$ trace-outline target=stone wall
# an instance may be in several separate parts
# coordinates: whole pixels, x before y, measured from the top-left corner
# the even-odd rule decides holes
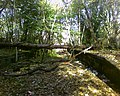
[[[77,55],[77,59],[81,61],[83,64],[89,67],[91,67],[95,69],[99,72],[104,74],[109,80],[110,78],[110,82],[111,81],[117,85],[120,86],[120,71],[115,65],[108,61],[103,57],[95,55],[96,54],[87,53],[85,54],[84,53],[80,54],[78,57]]]

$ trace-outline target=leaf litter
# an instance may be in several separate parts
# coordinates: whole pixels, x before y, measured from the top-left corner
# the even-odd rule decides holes
[[[119,96],[113,89],[108,86],[102,81],[93,73],[87,69],[78,61],[74,61],[71,63],[65,63],[67,62],[58,63],[59,65],[54,71],[48,72],[40,71],[40,70],[31,75],[22,76],[18,77],[6,77],[0,76],[0,96]]]

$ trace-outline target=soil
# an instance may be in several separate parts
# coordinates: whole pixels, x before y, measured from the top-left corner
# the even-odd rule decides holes
[[[46,72],[42,70],[39,70],[33,73],[33,74],[22,76],[17,77],[5,76],[0,76],[0,96],[120,96],[120,94],[115,92],[114,90],[101,80],[93,73],[89,70],[85,68],[85,66],[78,61],[74,61],[72,62],[58,62],[41,64],[48,67],[50,67],[55,65],[59,65],[58,66],[56,69],[49,72]],[[19,70],[14,73],[20,73],[27,70],[24,69],[26,68],[20,68]],[[31,68],[36,64],[30,64],[32,65],[28,68]],[[119,60],[119,53],[116,58]],[[111,55],[115,55],[117,54],[113,54]],[[97,53],[96,51],[95,55]],[[0,70],[2,69],[1,67]],[[106,52],[105,54],[107,54]],[[7,70],[6,72],[8,72]]]

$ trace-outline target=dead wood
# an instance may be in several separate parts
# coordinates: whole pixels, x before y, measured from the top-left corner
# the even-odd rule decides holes
[[[0,42],[0,48],[4,48],[13,47],[17,47],[21,49],[27,49],[25,50],[34,49],[43,49],[41,48],[48,49],[66,49],[79,48],[83,49],[86,47],[84,46],[73,46],[75,47],[68,45],[58,45],[44,44],[38,44],[24,43],[12,43]]]

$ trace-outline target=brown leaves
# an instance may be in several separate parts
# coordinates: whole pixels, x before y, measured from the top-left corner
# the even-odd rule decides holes
[[[1,82],[0,85],[0,94],[1,96],[5,96],[9,94],[14,95],[24,96],[27,92],[29,92],[37,96],[96,96],[117,96],[117,94],[109,87],[92,73],[86,69],[85,69],[83,65],[78,62],[74,62],[69,64],[64,64],[64,62],[60,64],[56,70],[49,72],[38,71],[34,74],[30,76],[28,76],[9,78],[0,77]]]

